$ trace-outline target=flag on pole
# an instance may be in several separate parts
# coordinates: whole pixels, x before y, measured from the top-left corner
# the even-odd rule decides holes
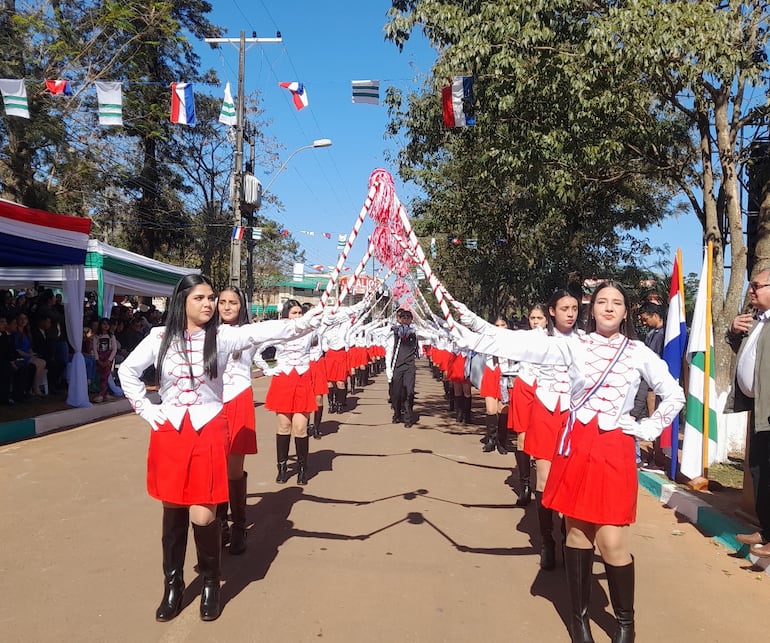
[[[289,90],[292,94],[293,103],[297,110],[300,110],[308,106],[308,97],[303,83],[299,82],[279,82],[279,86]]]
[[[0,79],[0,88],[6,113],[9,116],[15,116],[28,119],[30,118],[26,89],[24,80],[10,79]]]
[[[473,113],[473,78],[469,76],[455,76],[448,79],[449,84],[442,89],[442,102],[444,123],[446,127],[462,127],[475,125],[475,117]]]
[[[241,226],[234,226],[232,232],[232,236],[230,237],[234,240],[242,240],[243,238],[244,232],[244,228]]]
[[[196,121],[194,100],[193,83],[175,82],[171,82],[171,122],[179,124],[195,125]]]
[[[352,103],[371,104],[377,105],[379,102],[379,80],[352,80]]]
[[[69,81],[65,80],[46,80],[45,83],[48,90],[51,94],[55,95],[59,95],[72,96],[73,94]]]
[[[717,447],[716,383],[714,378],[713,331],[707,309],[711,253],[707,251],[705,256],[696,299],[689,340],[687,347],[687,358],[690,365],[686,407],[686,418],[680,472],[691,479],[703,475],[703,440],[704,424],[708,422],[708,465],[716,459]],[[708,413],[704,412],[704,402],[708,398]],[[708,383],[705,379],[707,367],[709,375]]]
[[[96,81],[95,85],[97,93],[98,106],[99,124],[105,126],[123,126],[122,113],[122,88],[120,82],[110,81]]]
[[[681,251],[678,249],[674,261],[669,293],[669,302],[664,335],[664,341],[663,358],[667,365],[669,371],[674,378],[679,380],[681,375],[683,358],[686,350],[687,336]],[[660,448],[668,448],[673,446],[671,453],[671,479],[675,480],[678,456],[679,418],[676,416],[670,428],[665,430],[661,436]]]
[[[233,98],[231,92],[231,87],[229,82],[227,82],[224,91],[224,96],[220,114],[218,120],[219,122],[229,126],[235,126],[237,123],[236,110]]]

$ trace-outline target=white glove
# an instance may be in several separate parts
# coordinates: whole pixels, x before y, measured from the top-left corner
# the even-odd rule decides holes
[[[319,327],[321,323],[324,310],[319,304],[310,309],[301,317],[294,320],[296,329],[301,332],[312,330]]]
[[[137,407],[136,411],[143,419],[149,423],[154,431],[157,431],[161,425],[165,423],[167,419],[161,405],[153,404],[146,400],[141,407]]]
[[[474,313],[463,304],[459,302],[455,305],[460,314],[459,321],[468,328],[474,331],[479,331],[483,329],[486,324],[484,320]]]
[[[619,420],[619,426],[624,434],[631,435],[644,441],[652,441],[659,437],[662,432],[659,421],[646,418],[638,422],[629,415],[624,415]]]
[[[281,371],[278,367],[269,367],[265,369],[263,369],[263,374],[266,376],[275,376],[282,372]]]
[[[339,309],[335,311],[331,309],[326,309],[322,316],[321,325],[325,327],[330,327],[338,325],[347,321],[351,318],[347,310]]]

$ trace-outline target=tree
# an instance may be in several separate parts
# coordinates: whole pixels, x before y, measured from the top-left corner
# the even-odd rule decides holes
[[[287,275],[292,274],[293,263],[304,261],[304,252],[300,250],[299,244],[289,235],[282,234],[282,229],[277,222],[258,215],[255,219],[255,224],[262,228],[262,237],[254,244],[253,259],[253,298],[262,305],[263,314],[267,309],[268,303],[271,297],[277,290],[278,284],[285,280]]]
[[[671,123],[661,123],[648,112],[654,96],[626,76],[583,73],[584,56],[591,55],[588,10],[572,2],[523,3],[514,1],[395,0],[385,35],[401,47],[415,28],[421,28],[440,53],[423,92],[403,98],[396,92],[387,93],[393,119],[389,135],[406,133],[407,143],[398,157],[400,175],[420,186],[427,197],[412,208],[430,234],[441,232],[463,237],[492,237],[481,262],[486,280],[480,279],[478,292],[494,293],[524,305],[546,297],[556,286],[579,285],[585,276],[612,276],[618,266],[652,253],[653,249],[631,236],[630,228],[645,228],[670,212],[671,191],[666,183],[657,179],[644,153],[652,146],[680,149],[687,143],[684,130]],[[476,127],[447,131],[441,124],[438,93],[446,78],[460,73],[475,77]],[[470,300],[491,312],[499,304]],[[457,266],[460,274],[472,273],[472,265]],[[463,285],[453,281],[450,288],[461,292]]]

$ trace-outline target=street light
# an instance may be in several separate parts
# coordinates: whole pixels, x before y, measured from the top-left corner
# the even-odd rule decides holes
[[[297,154],[302,151],[309,149],[329,147],[332,145],[332,140],[327,138],[315,139],[310,145],[301,146],[290,154],[271,178],[267,185],[262,189],[262,195],[266,194],[273,183],[280,174],[287,166],[288,162]],[[247,249],[248,253],[247,270],[247,284],[246,293],[249,309],[251,307],[253,295],[253,255],[254,241],[251,235],[247,239]],[[255,220],[259,207],[249,216],[251,221]]]
[[[276,172],[263,190],[263,195],[267,192],[277,177],[286,167],[288,163],[295,155],[304,150],[315,148],[319,148],[330,147],[332,144],[332,140],[327,138],[315,139],[312,144],[303,146],[295,150],[289,155]]]

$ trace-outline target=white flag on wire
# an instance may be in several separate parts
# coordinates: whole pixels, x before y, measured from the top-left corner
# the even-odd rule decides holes
[[[9,116],[14,116],[29,119],[30,117],[25,83],[23,79],[0,79],[0,88],[6,113]]]
[[[98,81],[94,83],[97,91],[98,111],[99,124],[105,126],[123,126],[122,111],[122,87],[120,82],[114,81]]]

